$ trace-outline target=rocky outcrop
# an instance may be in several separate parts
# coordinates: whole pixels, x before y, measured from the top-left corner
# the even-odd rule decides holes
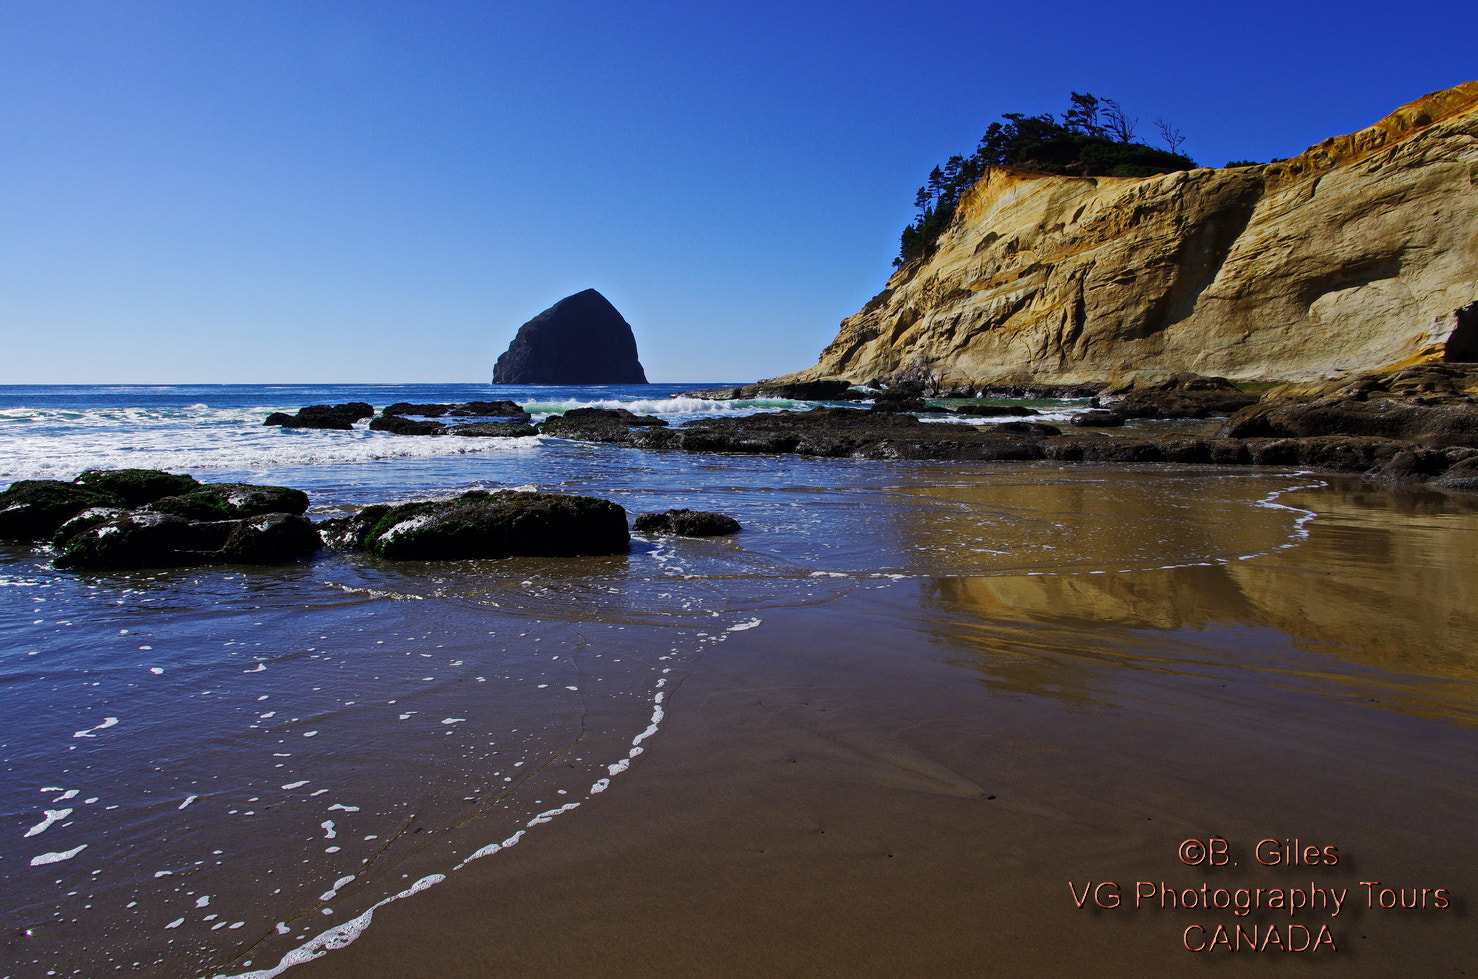
[[[333,546],[366,551],[377,557],[395,560],[438,560],[501,557],[514,555],[563,556],[621,553],[630,545],[625,510],[615,503],[590,497],[512,491],[496,493],[473,491],[452,499],[367,507],[355,516],[325,522],[324,535]]]
[[[760,384],[920,381],[927,393],[1008,386],[1105,384],[1132,370],[1186,371],[1238,380],[1304,378],[1478,357],[1478,191],[1478,81],[1416,99],[1366,130],[1325,140],[1294,159],[1258,166],[1187,171],[1146,178],[1062,177],[1008,168],[994,168],[963,196],[954,220],[930,255],[900,267],[879,295],[846,321],[814,368]]]
[[[312,553],[322,545],[315,526],[302,516],[285,513],[272,513],[241,520],[198,521],[168,513],[137,510],[97,522],[59,542],[60,551],[53,563],[58,568],[76,570],[113,570],[219,564],[287,564]]]
[[[637,532],[657,534],[694,537],[725,536],[737,533],[742,529],[738,521],[726,515],[708,511],[696,511],[684,508],[677,508],[659,513],[648,513],[639,515],[634,525]]]
[[[496,363],[492,379],[494,384],[646,384],[646,375],[638,359],[637,346],[630,325],[604,296],[592,288],[563,299],[523,325]]]
[[[264,421],[264,425],[292,428],[306,428],[336,430],[352,430],[355,422],[372,417],[374,413],[374,407],[364,402],[352,402],[335,405],[316,405],[304,407],[292,415],[282,412],[274,412]]]

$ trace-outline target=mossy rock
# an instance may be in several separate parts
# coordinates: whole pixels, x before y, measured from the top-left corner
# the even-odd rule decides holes
[[[117,496],[128,508],[136,507],[167,497],[187,493],[201,484],[196,479],[188,475],[175,474],[158,470],[136,469],[119,469],[115,470],[90,470],[82,473],[75,481],[78,485]]]
[[[92,527],[124,516],[126,511],[117,507],[91,507],[80,512],[61,525],[50,540],[54,545],[63,546],[68,540]]]
[[[276,512],[239,521],[220,548],[220,559],[234,563],[257,564],[284,564],[309,555],[323,545],[319,533],[312,523],[304,517],[282,512]]]
[[[67,540],[53,563],[56,568],[87,570],[123,569],[176,566],[180,563],[179,552],[198,549],[202,543],[212,543],[199,532],[197,524],[175,515],[141,512],[128,514],[89,527]]]
[[[103,507],[120,508],[125,502],[114,493],[75,483],[52,480],[22,480],[0,493],[0,540],[21,541],[43,541],[51,539],[62,525],[84,510]]]
[[[590,497],[522,492],[485,493],[476,491],[451,500],[408,503],[389,508],[363,537],[364,548],[376,556],[396,560],[432,560],[499,557],[516,555],[567,556],[625,552],[630,543],[625,510],[615,503]]]
[[[310,501],[304,492],[287,487],[232,483],[200,484],[193,490],[184,494],[154,501],[148,508],[152,512],[167,513],[198,521],[237,519],[272,513],[302,515],[307,509]]]

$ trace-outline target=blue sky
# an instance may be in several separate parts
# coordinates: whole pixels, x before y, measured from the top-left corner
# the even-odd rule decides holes
[[[1157,115],[1174,121],[1188,138],[1183,150],[1205,165],[1296,154],[1323,137],[1362,128],[1413,97],[1478,77],[1478,62],[1449,40],[1471,24],[1470,3],[1425,3],[1402,10],[1367,2],[1236,5],[1057,3],[595,3],[50,0],[0,0],[0,383],[94,382],[483,381],[520,324],[565,295],[594,286],[631,321],[651,380],[749,381],[810,366],[843,319],[883,287],[918,185],[950,153],[967,153],[1001,112],[1063,112],[1071,90],[1117,98],[1150,136]]]

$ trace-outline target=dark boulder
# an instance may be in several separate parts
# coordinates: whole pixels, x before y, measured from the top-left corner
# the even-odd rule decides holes
[[[639,532],[695,537],[731,535],[741,530],[740,524],[731,517],[719,513],[678,508],[659,513],[648,513],[638,516],[635,522],[635,529]]]
[[[999,433],[1037,437],[1054,437],[1062,434],[1061,428],[1048,424],[1039,422],[1013,422],[996,423],[992,426],[993,430]]]
[[[375,417],[370,423],[369,428],[375,431],[382,431],[397,435],[440,435],[448,428],[441,423],[432,421],[418,421],[397,415]]]
[[[492,379],[494,384],[645,384],[648,380],[638,359],[637,346],[630,325],[604,296],[592,288],[561,300],[520,327],[509,347],[496,361]]]
[[[173,567],[221,563],[274,564],[291,562],[321,546],[316,529],[304,517],[283,513],[260,516],[242,520],[195,521],[167,513],[136,511],[85,528],[59,544],[60,553],[53,562],[57,568],[77,570],[116,570]]]
[[[374,416],[374,407],[364,402],[352,402],[334,405],[315,405],[302,408],[293,416],[282,412],[274,412],[267,417],[263,424],[292,428],[305,428],[331,430],[352,430],[354,423]]]
[[[375,522],[351,518],[349,526],[331,528],[332,539],[356,545],[377,556],[397,560],[433,560],[498,557],[517,555],[566,556],[625,552],[629,544],[625,510],[615,503],[590,497],[523,492],[471,492],[454,499],[398,504],[378,513]]]
[[[953,413],[965,416],[988,417],[1029,417],[1039,415],[1040,411],[1029,407],[977,404],[964,404],[952,409]]]
[[[238,521],[220,547],[220,558],[223,562],[246,564],[284,564],[312,554],[322,545],[318,531],[310,521],[299,515],[280,512],[274,512]]]
[[[52,480],[22,480],[14,483],[0,494],[0,540],[33,542],[51,539],[61,526],[80,513],[91,508],[122,508],[124,502],[114,494],[74,483]]]
[[[437,403],[420,403],[396,402],[387,406],[380,414],[385,417],[409,415],[430,418],[440,417],[450,413],[452,405]]]
[[[561,438],[597,441],[622,441],[632,427],[666,427],[668,422],[654,416],[641,416],[623,408],[590,408],[574,408],[561,415],[551,416],[539,425],[541,433]]]
[[[539,428],[529,424],[516,422],[475,422],[450,426],[447,430],[447,434],[465,437],[501,437],[505,438],[533,436],[539,434]]]
[[[449,414],[454,417],[469,417],[490,418],[527,423],[531,420],[531,415],[520,405],[510,400],[498,400],[494,401],[472,401],[452,406]]]
[[[156,470],[134,469],[88,470],[79,475],[74,482],[79,485],[116,496],[127,507],[137,507],[165,497],[189,492],[202,484],[189,475],[175,474]]]
[[[1094,407],[1109,408],[1126,418],[1168,419],[1177,418],[1203,419],[1215,415],[1229,414],[1259,401],[1259,395],[1243,392],[1227,379],[1184,373],[1160,374],[1148,373],[1134,374],[1123,382],[1109,387],[1095,398]]]
[[[1336,397],[1311,400],[1273,400],[1250,406],[1235,413],[1222,427],[1219,434],[1225,437],[1306,437],[1334,435],[1416,440],[1439,440],[1445,445],[1467,445],[1478,448],[1478,404],[1462,403],[1428,405],[1390,398],[1351,400]]]
[[[69,519],[57,529],[50,541],[55,545],[60,546],[73,537],[94,526],[123,516],[128,511],[117,507],[93,507],[84,510]]]
[[[1069,424],[1074,427],[1097,427],[1101,428],[1114,427],[1122,427],[1126,421],[1125,416],[1119,412],[1100,409],[1095,409],[1073,415],[1069,420]]]
[[[218,523],[200,523],[170,514],[142,512],[133,512],[86,528],[61,545],[61,552],[53,562],[57,568],[94,570],[169,567],[202,561],[185,559],[188,554],[218,550],[232,528]]]

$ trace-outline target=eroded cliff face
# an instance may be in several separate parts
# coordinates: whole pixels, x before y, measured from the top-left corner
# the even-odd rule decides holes
[[[1417,99],[1364,131],[1326,140],[1287,162],[1235,169],[1200,169],[1148,178],[1066,178],[1004,168],[993,169],[966,194],[933,255],[899,269],[865,309],[845,320],[815,367],[777,381],[841,378],[857,383],[915,377],[951,389],[1015,383],[1098,384],[1141,369],[1183,371],[1242,379],[1304,379],[1430,360],[1469,358],[1475,325],[1453,312],[1478,299],[1478,81]]]

